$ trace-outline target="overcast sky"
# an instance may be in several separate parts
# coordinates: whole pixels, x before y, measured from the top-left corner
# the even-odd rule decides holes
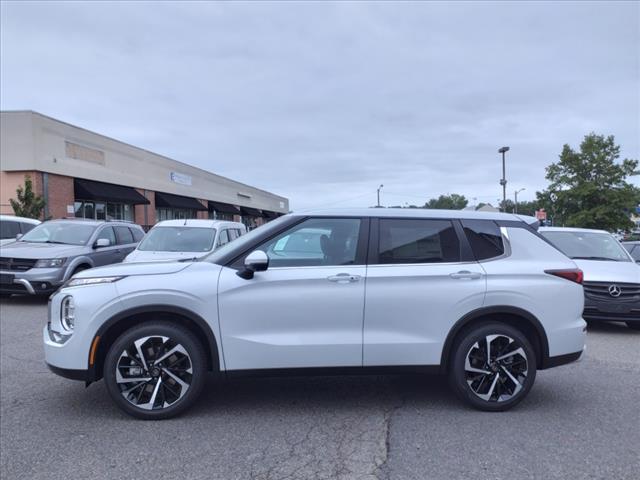
[[[577,147],[584,135],[592,131],[615,135],[625,157],[640,158],[640,11],[638,2],[337,3],[179,3],[57,3],[1,2],[0,103],[3,110],[30,109],[291,198],[291,209],[375,205],[377,186],[383,182],[382,203],[386,205],[423,204],[429,197],[455,192],[493,204],[501,195],[499,146],[509,145],[507,173],[509,194],[524,186],[520,199],[529,199],[545,185],[544,167],[556,160],[564,142]]]

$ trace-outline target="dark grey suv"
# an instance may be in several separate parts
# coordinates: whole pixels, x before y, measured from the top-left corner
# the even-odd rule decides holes
[[[117,221],[99,221],[75,219],[63,219],[44,222],[14,242],[0,248],[0,294],[4,296],[15,294],[48,294],[54,291],[76,273],[89,268],[121,262],[127,254],[133,251],[144,235],[142,228],[135,224]]]

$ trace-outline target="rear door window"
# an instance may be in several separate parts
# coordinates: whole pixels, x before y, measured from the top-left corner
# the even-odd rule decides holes
[[[218,246],[222,246],[226,244],[230,241],[228,235],[227,230],[222,230],[219,235],[218,242]]]
[[[462,220],[463,229],[470,244],[473,252],[478,261],[498,257],[504,254],[504,246],[501,232],[499,227],[495,222],[488,220]]]
[[[451,220],[429,219],[379,219],[379,264],[441,263],[460,262],[460,243]]]
[[[122,245],[123,244],[129,244],[134,243],[133,236],[131,232],[128,227],[124,226],[115,226],[115,231],[117,239],[117,243]]]

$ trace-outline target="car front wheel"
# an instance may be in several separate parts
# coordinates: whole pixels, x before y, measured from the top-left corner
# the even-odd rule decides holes
[[[107,353],[104,366],[104,378],[108,392],[117,405],[127,413],[140,419],[161,419],[175,416],[191,406],[197,399],[205,383],[206,361],[202,345],[190,331],[178,325],[163,320],[145,323],[127,330],[116,340]]]
[[[508,325],[499,323],[486,323],[473,328],[465,333],[455,344],[449,376],[451,386],[461,399],[477,409],[488,411],[504,411],[516,405],[525,397],[533,385],[536,374],[536,356],[531,344],[519,330]]]

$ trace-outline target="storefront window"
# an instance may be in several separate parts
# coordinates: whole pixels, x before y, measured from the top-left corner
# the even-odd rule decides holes
[[[157,221],[171,220],[176,219],[197,219],[197,211],[190,209],[168,208],[157,208],[156,213]]]
[[[128,204],[105,202],[97,202],[76,200],[74,203],[75,215],[77,218],[81,218],[103,220],[121,220],[132,221],[134,220],[133,215],[134,210],[133,205]]]
[[[234,221],[234,215],[230,213],[219,212],[214,210],[210,210],[209,213],[209,219],[216,220]]]

